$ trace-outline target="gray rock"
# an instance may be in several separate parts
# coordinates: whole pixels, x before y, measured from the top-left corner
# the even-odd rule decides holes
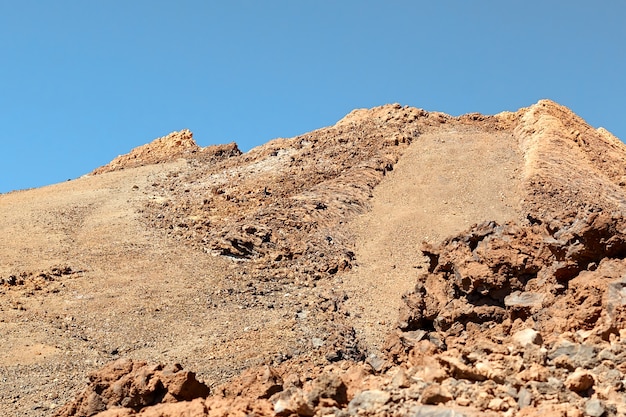
[[[606,411],[604,406],[601,400],[595,399],[590,399],[585,406],[585,414],[592,417],[601,417]]]
[[[554,378],[549,378],[547,382],[543,382],[531,381],[531,384],[538,393],[542,395],[551,395],[555,394],[559,392],[559,390],[563,388],[563,382],[559,381]]]
[[[411,417],[465,417],[465,414],[459,413],[454,410],[442,407],[436,406],[425,405],[411,408],[410,413],[406,416]]]
[[[580,366],[589,369],[599,365],[598,354],[599,349],[595,346],[586,344],[582,344],[573,359],[575,366]]]
[[[274,407],[274,411],[277,416],[287,415],[293,412],[293,407],[289,401],[287,400],[280,399],[275,402]]]
[[[545,365],[547,356],[547,350],[543,347],[536,345],[526,345],[523,349],[523,358],[525,363],[529,364],[536,363],[541,365]]]
[[[601,365],[593,369],[593,373],[595,374],[598,381],[603,384],[607,384],[618,390],[622,390],[624,385],[624,375],[617,369],[611,369],[603,365]]]
[[[548,355],[548,359],[552,360],[562,355],[565,355],[571,358],[571,357],[575,355],[578,350],[578,345],[568,341],[564,340],[559,343],[555,345],[552,351]]]
[[[615,315],[615,309],[621,306],[626,305],[626,278],[621,278],[621,279],[614,281],[607,285],[604,307],[607,312],[610,319],[613,320]]]
[[[553,377],[548,377],[547,382],[554,391],[559,391],[563,389],[564,385],[563,381],[561,379]]]
[[[418,330],[403,332],[400,336],[403,342],[410,346],[413,346],[424,338],[427,334],[428,333],[424,330],[418,329]]]
[[[316,348],[318,348],[324,345],[326,343],[321,338],[313,337],[311,340],[312,345]]]
[[[530,405],[532,401],[532,393],[528,390],[526,388],[522,387],[519,392],[518,395],[518,405],[520,409],[530,406]]]
[[[504,302],[507,307],[541,307],[544,299],[544,295],[539,293],[526,292],[522,292],[516,291],[505,297]]]
[[[391,397],[389,393],[378,390],[365,390],[356,395],[348,405],[348,410],[352,416],[360,410],[373,410],[380,407],[388,402]]]
[[[445,350],[445,343],[442,337],[439,335],[435,333],[429,333],[428,336],[428,340],[435,345],[438,349]]]
[[[614,352],[610,349],[608,348],[604,348],[598,355],[598,359],[602,361],[607,360],[612,362],[615,363],[618,359]]]
[[[564,355],[568,357],[575,368],[579,367],[591,369],[599,364],[598,348],[592,345],[586,344],[577,344],[567,341],[560,341],[548,355],[549,360],[553,360],[558,357]]]
[[[375,372],[381,372],[384,368],[386,364],[384,360],[379,357],[375,354],[371,354],[366,360],[366,361],[372,368]]]

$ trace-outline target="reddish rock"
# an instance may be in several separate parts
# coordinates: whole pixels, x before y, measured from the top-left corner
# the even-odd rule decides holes
[[[445,388],[438,384],[431,384],[424,389],[422,393],[421,400],[423,404],[431,405],[442,404],[452,400],[452,396]]]
[[[589,371],[578,368],[573,373],[568,376],[565,382],[565,386],[572,391],[579,393],[583,393],[588,390],[593,386],[595,382],[594,377]]]
[[[138,411],[146,407],[161,403],[184,401],[190,401],[196,398],[206,398],[209,394],[209,388],[204,384],[196,380],[194,372],[185,371],[178,365],[149,365],[144,362],[133,361],[129,359],[121,359],[111,363],[100,370],[90,375],[88,386],[78,398],[63,407],[54,415],[58,417],[81,416],[89,416],[113,408],[123,408],[132,411]]]

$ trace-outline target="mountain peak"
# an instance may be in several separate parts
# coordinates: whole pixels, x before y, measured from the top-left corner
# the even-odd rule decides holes
[[[128,153],[117,157],[108,164],[93,171],[93,174],[98,174],[146,165],[168,162],[196,152],[201,149],[196,143],[193,138],[193,133],[188,129],[184,129],[179,131],[175,131],[163,137],[158,138],[147,144],[135,148]]]

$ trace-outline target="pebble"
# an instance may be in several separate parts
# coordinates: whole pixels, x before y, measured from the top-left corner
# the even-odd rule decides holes
[[[400,368],[396,373],[392,379],[391,383],[391,387],[395,389],[402,388],[407,388],[411,385],[411,381],[406,372],[403,368]]]
[[[602,416],[605,412],[605,409],[603,404],[601,400],[597,399],[591,399],[586,403],[585,408],[585,414],[592,417],[598,417]]]
[[[378,390],[366,390],[358,394],[352,399],[348,405],[348,412],[352,415],[356,414],[360,410],[368,411],[369,410],[373,410],[387,403],[391,397],[389,393]]]
[[[489,402],[487,407],[492,410],[497,411],[505,411],[508,409],[508,405],[503,399],[499,398],[494,398],[489,401]]]
[[[593,376],[589,371],[579,368],[574,372],[568,376],[565,382],[566,387],[572,391],[579,393],[587,390],[591,388],[594,384],[594,380]]]
[[[292,412],[291,405],[292,404],[288,401],[283,399],[278,399],[274,405],[274,412],[278,415],[288,414]]]
[[[530,391],[523,387],[519,390],[518,397],[518,405],[520,409],[530,406],[530,405],[532,401],[532,395]]]
[[[321,338],[313,337],[311,340],[312,345],[316,348],[318,348],[324,345],[325,342]]]
[[[544,299],[545,298],[544,294],[539,293],[525,292],[514,292],[509,295],[505,297],[504,302],[507,307],[541,307]]]
[[[560,356],[566,355],[575,367],[593,368],[599,364],[598,349],[592,345],[586,344],[577,344],[564,340],[559,343],[548,355],[549,360],[553,360]]]
[[[453,410],[437,406],[427,405],[422,406],[412,407],[410,412],[406,417],[465,417],[465,415],[457,412]]]
[[[433,405],[447,402],[453,399],[448,390],[441,386],[437,384],[432,384],[425,388],[422,393],[421,400],[422,404],[428,404]]]
[[[385,365],[385,361],[379,357],[375,354],[371,354],[366,360],[366,361],[372,368],[375,372],[381,372],[383,369]]]
[[[602,361],[607,360],[612,362],[616,362],[618,359],[616,355],[610,350],[612,349],[604,349],[598,353],[598,359]]]
[[[515,333],[512,337],[513,341],[517,343],[522,346],[530,345],[534,344],[535,345],[541,345],[543,341],[541,336],[539,332],[533,329],[528,328],[528,329],[521,330]]]

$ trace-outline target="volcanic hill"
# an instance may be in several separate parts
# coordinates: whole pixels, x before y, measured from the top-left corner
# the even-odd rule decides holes
[[[525,109],[488,116],[475,113],[456,117],[396,104],[353,111],[333,126],[288,139],[277,139],[243,154],[235,144],[199,147],[188,130],[178,131],[140,147],[79,179],[46,187],[0,195],[0,336],[0,408],[5,416],[323,416],[532,416],[626,416],[626,146],[604,128],[594,129],[568,109],[547,99]]]

